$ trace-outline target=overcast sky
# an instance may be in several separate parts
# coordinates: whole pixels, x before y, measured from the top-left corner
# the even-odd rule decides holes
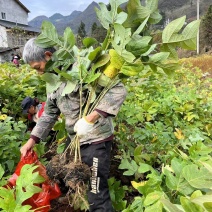
[[[73,11],[77,10],[78,11],[84,11],[88,6],[90,4],[94,1],[98,3],[101,2],[105,2],[103,3],[108,4],[109,2],[109,0],[20,0],[21,3],[30,10],[28,21],[29,21],[36,17],[37,16],[44,15],[48,17],[49,17],[56,13],[59,13],[65,16],[68,15],[70,15]]]

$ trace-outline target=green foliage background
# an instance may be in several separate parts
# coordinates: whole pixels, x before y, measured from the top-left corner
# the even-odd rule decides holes
[[[9,63],[0,64],[0,159],[1,165],[5,171],[5,175],[11,174],[20,159],[20,147],[24,142],[28,140],[29,136],[29,132],[26,132],[26,117],[22,116],[21,101],[27,96],[33,97],[37,97],[41,100],[45,100],[46,93],[45,86],[45,82],[41,81],[39,76],[37,76],[36,72],[27,65],[23,65],[18,69]]]
[[[178,211],[211,211],[212,201],[211,197],[212,180],[211,176],[212,170],[212,157],[211,159],[212,147],[211,137],[212,129],[211,121],[212,105],[212,95],[211,78],[205,78],[203,73],[198,69],[191,71],[189,67],[184,66],[177,71],[172,77],[168,77],[162,73],[152,74],[151,70],[146,71],[146,73],[126,82],[128,90],[128,96],[116,120],[116,141],[118,145],[119,154],[115,158],[120,160],[119,169],[123,170],[123,175],[129,177],[130,181],[122,185],[120,179],[109,181],[112,187],[111,191],[114,202],[114,207],[119,211],[129,212],[150,211],[169,211],[173,212]],[[132,192],[133,192],[133,202],[131,199],[131,204],[127,204]],[[117,190],[121,190],[121,194],[116,192]]]
[[[62,82],[67,81],[67,85],[62,95],[72,91],[78,82],[83,83],[92,90],[96,80],[101,74],[101,69],[109,60],[120,67],[119,77],[127,87],[128,96],[115,121],[116,127],[115,135],[117,148],[117,152],[114,158],[119,161],[119,177],[115,176],[109,179],[110,194],[116,211],[131,212],[149,212],[153,211],[162,212],[212,211],[212,178],[211,137],[212,129],[211,116],[212,112],[211,103],[212,97],[211,78],[205,78],[200,70],[192,71],[182,63],[182,69],[176,62],[168,59],[177,59],[176,47],[187,49],[195,49],[196,35],[200,23],[196,21],[184,26],[186,17],[179,18],[168,25],[161,34],[161,43],[155,43],[150,31],[151,25],[160,22],[161,16],[157,8],[158,1],[148,0],[145,6],[142,6],[138,0],[130,0],[127,8],[128,14],[120,10],[119,5],[125,2],[125,0],[110,0],[111,7],[109,11],[105,4],[100,3],[100,9],[96,9],[97,15],[102,25],[108,32],[102,45],[94,49],[95,39],[86,37],[83,41],[83,49],[78,49],[75,45],[75,36],[69,27],[64,32],[64,38],[58,35],[53,25],[47,22],[43,22],[42,31],[36,42],[42,47],[57,46],[57,50],[47,65],[47,70],[54,70],[58,74],[46,73],[42,77],[47,83],[47,90],[55,91]],[[27,137],[21,117],[20,103],[25,96],[36,96],[41,99],[45,96],[44,84],[29,67],[24,65],[17,69],[7,64],[1,64],[0,69],[1,73],[0,78],[0,97],[1,103],[0,124],[2,136],[0,140],[0,158],[2,162],[2,169],[6,170],[6,174],[13,171],[19,157],[19,149]],[[79,66],[70,72],[68,68],[77,60]],[[118,57],[112,57],[107,51],[112,48],[116,51]],[[2,203],[2,210],[5,202],[1,199]],[[57,66],[63,66],[60,71]],[[90,72],[87,67],[91,67]]]
[[[42,101],[46,100],[45,99],[45,95],[46,91],[45,84],[36,73],[36,71],[31,69],[28,65],[22,65],[20,69],[15,68],[12,63],[3,63],[5,64],[0,64],[0,108],[2,113],[6,113],[7,115],[11,116],[17,120],[21,115],[22,111],[21,110],[21,103],[23,99],[27,96],[33,97],[37,97]]]

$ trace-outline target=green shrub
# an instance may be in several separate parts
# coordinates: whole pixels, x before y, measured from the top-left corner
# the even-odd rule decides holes
[[[123,175],[130,177],[132,184],[119,183],[120,188],[127,186],[128,190],[125,191],[125,197],[122,196],[118,201],[125,204],[126,208],[120,211],[126,212],[157,211],[157,212],[168,211],[172,212],[181,211],[210,211],[212,203],[212,198],[211,194],[212,182],[211,176],[212,172],[212,162],[211,133],[212,95],[211,78],[206,78],[201,71],[197,68],[192,71],[188,68],[182,68],[170,77],[161,73],[154,73],[149,69],[138,78],[125,82],[129,92],[126,100],[119,114],[116,118],[116,141],[118,145],[118,158],[122,158],[118,169],[123,170]],[[133,189],[134,196],[132,200],[127,198]],[[125,200],[127,199],[128,201],[127,206]]]
[[[21,144],[29,138],[29,134],[26,134],[26,125],[21,121],[16,122],[12,117],[0,116],[0,121],[1,119],[0,126],[0,162],[7,175],[12,173],[12,172],[19,161],[20,159],[20,148]],[[4,118],[6,120],[1,120]]]
[[[3,113],[13,117],[16,119],[20,117],[21,115],[21,102],[26,96],[37,97],[41,100],[45,100],[45,95],[46,91],[45,88],[45,84],[36,73],[34,69],[33,71],[28,65],[23,65],[18,69],[10,64],[11,63],[3,63],[5,64],[0,64],[0,107],[1,113]]]

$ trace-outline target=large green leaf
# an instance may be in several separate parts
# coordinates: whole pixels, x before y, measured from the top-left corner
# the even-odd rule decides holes
[[[54,71],[60,75],[61,76],[68,80],[73,80],[72,76],[66,72],[61,71],[57,68],[55,66]]]
[[[157,10],[152,13],[151,14],[148,21],[150,24],[157,24],[162,18],[162,17],[159,12],[159,10]]]
[[[159,212],[163,212],[164,211],[163,207],[163,203],[162,205],[161,201],[158,201],[153,204],[147,207],[145,207],[145,212],[157,212],[155,211]]]
[[[60,76],[52,73],[44,73],[41,77],[42,80],[46,81],[46,87],[47,93],[51,93],[59,88],[60,84],[61,86],[62,81],[60,81]]]
[[[75,44],[75,37],[71,29],[72,28],[67,27],[64,32],[64,48],[68,50],[70,50]]]
[[[67,83],[64,89],[63,88],[62,96],[65,96],[66,94],[70,94],[75,88],[77,84],[77,82],[69,81],[67,81]]]
[[[102,48],[101,47],[97,47],[96,49],[89,54],[88,59],[92,61],[96,59],[101,53]]]
[[[144,67],[142,63],[129,63],[125,62],[122,66],[119,73],[122,73],[127,76],[134,76],[139,74],[137,73],[140,73],[143,69]]]
[[[169,40],[169,43],[175,43],[179,46],[180,46],[185,49],[195,49],[196,45],[196,38],[199,27],[200,21],[196,20],[187,25],[181,34],[173,34]]]
[[[170,76],[174,74],[175,72],[174,71],[178,70],[180,67],[179,63],[165,63],[167,64],[162,63],[158,63],[157,66],[163,69],[163,70],[166,74]]]
[[[108,54],[104,54],[100,56],[99,56],[96,61],[93,65],[92,67],[92,71],[93,73],[96,69],[101,67],[105,65],[109,62],[110,58],[110,55]]]
[[[99,76],[98,80],[98,84],[103,87],[106,87],[108,84],[109,86],[109,84],[111,81],[111,79],[104,74],[103,73]]]
[[[60,60],[60,61],[64,60],[63,64],[64,63],[66,62],[64,61],[70,59],[74,60],[74,56],[72,52],[64,48],[62,48],[58,49],[55,53],[54,51],[54,60],[57,60],[55,61]]]
[[[157,45],[158,44],[152,44],[146,52],[141,54],[143,56],[147,56],[154,51]]]
[[[181,204],[185,211],[188,212],[195,212],[193,211],[198,212],[202,212],[204,211],[203,208],[198,205],[191,202],[188,198],[184,197],[181,196],[180,199]]]
[[[174,172],[176,176],[180,176],[182,172],[182,170],[187,164],[187,163],[177,158],[173,158],[171,161],[171,166],[174,171]]]
[[[88,38],[84,38],[83,41],[83,45],[87,48],[88,48],[97,43],[97,40],[95,38],[87,37]]]
[[[85,77],[87,78],[83,79],[83,82],[89,84],[92,82],[93,82],[100,77],[101,73],[95,73],[91,72]]]
[[[117,44],[118,46],[119,44],[120,50],[121,52],[125,50],[125,47],[131,39],[131,33],[130,29],[127,29],[123,27],[123,26],[119,24],[115,24],[114,27],[115,31],[115,35],[113,43]]]
[[[145,173],[149,171],[152,171],[153,168],[149,165],[144,163],[139,163],[138,173]]]
[[[34,212],[34,210],[30,210],[31,208],[31,206],[30,205],[26,205],[22,206],[23,205],[17,205],[14,210],[14,212]]]
[[[168,46],[170,49],[170,44],[172,44],[172,49],[176,47],[177,46],[187,49],[194,50],[196,47],[196,40],[197,34],[199,27],[200,21],[198,20],[192,22],[187,25],[184,29],[181,34],[177,33],[180,31],[184,24],[185,20],[185,16],[183,17],[182,17],[173,21],[169,24],[167,26],[164,30],[162,34],[162,36],[163,44],[167,44],[167,48]],[[176,57],[176,53],[174,53],[175,55],[175,59]],[[171,51],[174,52],[174,50]]]
[[[187,166],[183,168],[182,173],[183,176],[192,187],[201,189],[206,188],[212,188],[212,181],[211,174],[206,168],[202,167],[199,168],[197,165],[193,164],[194,165],[187,165]]]
[[[14,189],[7,188],[1,187],[0,188],[0,209],[3,209],[3,211],[7,211],[11,212],[14,211],[15,208],[17,204],[16,203],[14,195]]]
[[[16,182],[16,200],[17,204],[21,205],[23,202],[33,196],[33,194],[41,192],[42,190],[41,188],[35,185],[35,184],[39,184],[45,181],[45,179],[44,178],[40,176],[38,172],[34,172],[37,167],[38,166],[36,166],[32,164],[27,164],[22,167],[20,175],[18,178]]]
[[[206,211],[211,212],[212,210],[212,194],[207,194],[209,195],[198,196],[200,197],[195,198],[192,200],[191,200],[192,202],[197,204],[206,209]]]
[[[192,38],[196,37],[196,35],[199,29],[200,21],[201,20],[196,20],[191,22],[184,28],[184,29],[182,33],[186,38]]]
[[[165,208],[167,212],[186,212],[182,209],[183,210],[179,209],[180,208],[176,205],[171,203],[169,200],[165,199],[161,199],[162,204],[163,202],[164,208]]]
[[[194,21],[188,24],[183,31],[182,34],[185,37],[184,42],[184,43],[187,47],[187,49],[190,49],[195,49],[196,47],[196,39],[199,28],[200,22],[201,21],[197,20],[195,21]],[[183,48],[185,48],[186,49],[183,45],[184,44],[181,44]]]
[[[61,45],[61,42],[58,37],[57,31],[54,25],[51,23],[47,21],[43,21],[41,28],[42,32],[37,38],[36,41],[37,45],[43,48],[45,48],[52,47],[57,45]]]
[[[149,60],[149,62],[151,62],[155,63],[160,62],[160,63],[167,59],[168,58],[170,53],[166,52],[159,52],[161,53],[157,53],[151,56]]]
[[[114,49],[111,49],[109,52],[110,57],[110,61],[113,66],[114,67],[119,70],[120,70],[125,61],[124,60]]]
[[[90,52],[91,52],[93,51],[93,47],[91,47],[87,49],[84,49],[80,51],[79,52],[76,56],[77,61],[75,62],[79,65],[83,65],[87,71],[88,69],[89,71],[91,64],[91,62],[89,58],[88,59]]]
[[[118,7],[122,4],[128,1],[126,0],[109,0],[111,8],[109,12],[111,19],[112,23],[111,21],[111,24],[115,24],[116,23],[121,24],[125,21],[127,17],[127,13],[123,12],[119,12],[118,14]]]
[[[125,61],[129,62],[129,63],[134,61],[135,57],[132,53],[127,51],[125,47],[126,45],[130,40],[131,33],[130,29],[127,29],[123,27],[123,26],[119,24],[116,24],[114,25],[115,33],[114,41],[112,41],[113,46],[116,51],[120,56],[124,58]]]
[[[147,0],[146,3],[147,8],[152,12],[156,11],[158,8],[158,0]]]
[[[96,8],[95,9],[97,16],[97,17],[101,24],[105,29],[109,29],[109,25],[112,21],[109,13],[108,12],[107,8],[105,4],[100,2],[99,5],[100,9]]]
[[[108,10],[105,4],[101,3],[99,3],[100,9],[96,8],[95,9],[97,16],[100,22],[105,29],[109,29],[109,26],[114,24],[116,23],[121,24],[126,20],[127,16],[128,15],[124,12],[118,12],[118,7],[122,4],[128,1],[126,0],[110,0],[110,4],[111,8],[112,9]]]
[[[127,5],[127,9],[128,15],[127,19],[124,23],[124,27],[129,28],[131,28],[138,27],[142,21],[143,20],[147,18],[151,14],[151,10],[141,5],[141,4],[140,0],[129,0]]]
[[[149,17],[149,15],[140,25],[133,34],[133,37],[135,35],[139,35],[144,29],[148,21]]]
[[[176,60],[177,58],[178,60],[178,55],[176,49],[175,50],[176,46],[176,43],[170,43],[172,44],[165,43],[167,44],[163,44],[161,47],[161,51],[165,52],[169,52],[170,54],[170,58],[172,58]]]
[[[180,31],[183,26],[185,22],[186,16],[184,16],[182,17],[177,19],[169,23],[165,28],[162,33],[162,39],[163,43],[169,43],[172,36]]]
[[[135,197],[133,202],[130,206],[130,212],[132,211],[135,212],[139,212],[143,211],[143,199],[145,198],[138,196],[136,197]],[[123,211],[125,212],[125,210]]]
[[[126,50],[132,53],[137,57],[146,52],[149,50],[150,46],[149,44],[152,39],[153,38],[149,36],[145,36],[141,37],[140,35],[134,35],[131,39],[127,44],[126,46]]]
[[[184,178],[180,172],[180,175],[176,175],[172,169],[171,171],[169,167],[165,167],[163,171],[166,176],[166,184],[169,189],[177,191],[185,195],[191,194],[194,190],[194,189]]]
[[[132,176],[133,175],[137,172],[138,166],[134,160],[133,159],[130,163],[129,160],[125,158],[125,159],[122,160],[120,166],[119,164],[119,169],[126,169],[128,170],[123,173],[123,174],[128,176]]]
[[[163,196],[163,192],[158,191],[154,191],[154,192],[149,193],[146,197],[144,201],[144,206],[148,206],[153,204],[159,200]]]

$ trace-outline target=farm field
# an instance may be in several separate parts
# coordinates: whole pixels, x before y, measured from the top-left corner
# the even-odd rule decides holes
[[[116,119],[116,130],[111,168],[110,190],[114,205],[117,211],[127,211],[129,207],[130,211],[139,211],[142,207],[146,208],[151,207],[177,207],[186,200],[191,207],[200,208],[196,211],[202,211],[200,201],[207,201],[207,204],[212,204],[206,199],[210,197],[211,179],[211,158],[212,144],[211,139],[212,127],[211,122],[212,102],[212,92],[211,79],[210,75],[204,75],[208,71],[207,67],[211,60],[211,55],[201,55],[197,57],[181,59],[182,65],[182,69],[178,70],[172,77],[168,77],[162,73],[149,77],[147,72],[143,77],[142,84],[136,84],[132,81],[127,83],[128,95],[127,99],[121,110],[120,114]],[[32,95],[36,93],[41,98],[45,96],[45,89],[43,83],[33,70],[29,69],[28,65],[22,65],[18,70],[10,64],[0,64],[1,86],[0,96],[1,98],[0,127],[1,127],[0,148],[1,153],[0,157],[3,177],[1,183],[3,185],[8,176],[12,174],[20,158],[19,148],[25,142],[30,133],[25,132],[26,124],[21,114],[19,106],[24,95]],[[44,141],[35,148],[39,155],[43,155],[47,147]],[[201,177],[201,181],[192,179],[197,175]],[[144,204],[143,201],[151,201],[151,204]],[[178,169],[183,170],[182,174],[177,172]],[[40,159],[46,164],[45,158]],[[196,175],[194,175],[193,169],[196,169]],[[17,93],[21,94],[17,99]],[[180,180],[183,179],[182,185]],[[166,196],[166,200],[162,199]],[[194,180],[194,183],[189,183]]]
[[[69,113],[59,114],[62,110],[58,103],[64,96],[72,98],[72,92],[77,92],[77,115],[80,119],[90,115],[99,104],[108,105],[110,110],[116,110],[109,103],[107,95],[114,91],[116,96],[125,95],[119,89],[117,94],[114,90],[115,86],[125,87],[127,91],[126,98],[117,115],[107,111],[108,116],[113,115],[114,132],[114,139],[112,147],[110,177],[108,181],[110,195],[114,210],[118,212],[206,212],[212,212],[212,124],[211,120],[212,108],[212,72],[211,68],[212,56],[208,54],[179,59],[177,49],[196,50],[196,39],[200,24],[200,20],[195,20],[187,24],[185,16],[173,20],[161,31],[152,33],[152,25],[158,23],[162,18],[157,8],[157,1],[152,0],[146,1],[146,5],[142,6],[140,1],[129,1],[125,12],[118,7],[125,1],[110,0],[111,8],[101,3],[100,9],[96,9],[97,16],[101,24],[107,31],[107,35],[102,43],[91,37],[82,38],[79,46],[73,32],[68,26],[65,30],[63,36],[59,35],[54,25],[47,21],[42,22],[41,32],[36,39],[36,44],[42,48],[56,47],[54,52],[48,58],[43,75],[37,75],[36,71],[31,69],[29,65],[23,64],[17,68],[11,63],[0,64],[0,198],[0,210],[7,212],[34,212],[87,211],[89,207],[86,194],[91,171],[99,167],[93,166],[89,167],[81,162],[80,143],[83,139],[77,134],[70,139],[72,135],[66,125],[69,118]],[[22,100],[27,96],[38,98],[41,102],[46,100],[47,95],[54,99],[54,103],[46,104],[46,108],[52,109],[52,113],[45,110],[47,118],[40,118],[39,126],[48,126],[47,117],[49,121],[57,120],[47,138],[40,136],[41,142],[35,145],[32,151],[28,151],[26,158],[20,156],[20,149],[30,137],[29,122],[28,118],[22,114],[21,105]],[[57,90],[61,91],[60,97],[55,97]],[[98,172],[94,176],[98,185]],[[82,101],[85,95],[87,100]]]
[[[212,74],[212,54],[204,54],[202,55],[193,57],[182,59],[181,60],[182,64],[184,62],[192,65],[191,69],[193,66],[194,68],[198,67],[203,73],[207,73],[211,74],[207,76],[211,76]]]

